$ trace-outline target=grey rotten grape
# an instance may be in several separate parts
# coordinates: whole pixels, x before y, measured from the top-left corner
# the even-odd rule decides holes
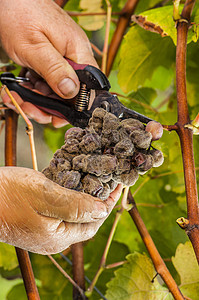
[[[55,153],[48,167],[42,171],[46,177],[52,180],[63,187],[87,193],[97,197],[103,200],[107,199],[109,195],[116,187],[119,182],[127,186],[133,186],[138,179],[139,174],[143,174],[151,168],[160,166],[164,160],[162,152],[151,147],[152,133],[145,130],[145,126],[140,121],[133,119],[120,120],[114,115],[101,108],[96,108],[93,113],[88,125],[86,129],[77,128],[77,127],[69,129],[65,135],[65,144],[59,149]]]

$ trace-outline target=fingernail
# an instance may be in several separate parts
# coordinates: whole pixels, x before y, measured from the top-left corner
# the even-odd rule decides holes
[[[75,83],[72,79],[68,78],[64,78],[58,85],[58,87],[61,93],[65,96],[70,96],[71,93],[72,95],[77,87]]]
[[[102,218],[107,216],[108,214],[105,204],[96,201],[94,205],[94,211],[92,215],[93,218]]]

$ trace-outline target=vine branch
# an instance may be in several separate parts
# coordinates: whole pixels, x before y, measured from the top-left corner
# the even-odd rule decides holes
[[[10,110],[6,110],[5,113],[6,124],[5,133],[5,165],[8,166],[15,166],[16,164],[16,136],[17,124],[18,116],[15,112]],[[30,260],[28,252],[19,248],[15,247],[16,252],[19,263],[20,268],[24,283],[28,299],[31,300],[40,300],[39,294],[37,288]]]
[[[175,281],[171,275],[165,264],[158,251],[146,227],[137,209],[136,204],[132,195],[130,191],[129,192],[128,196],[129,204],[130,202],[133,206],[129,213],[135,224],[147,249],[153,262],[155,268],[157,272],[162,278],[169,289],[173,296],[176,300],[183,300],[184,298]]]
[[[193,132],[189,129],[184,126],[190,122],[188,107],[186,85],[186,59],[187,39],[190,17],[192,11],[196,0],[187,0],[184,5],[184,7],[181,15],[181,19],[177,21],[177,36],[176,59],[176,79],[177,99],[178,117],[177,126],[178,126],[177,130],[180,140],[183,161],[184,173],[185,184],[187,203],[187,210],[188,224],[185,230],[193,246],[198,261],[199,263],[199,219],[198,198],[195,167],[193,148]]]
[[[82,292],[83,291],[85,290],[85,285],[84,266],[84,261],[83,246],[83,242],[79,242],[71,246],[72,256],[72,263],[73,277],[74,281],[78,287],[78,289],[74,284],[73,289],[73,299],[76,300],[83,299],[87,299],[85,295],[83,293],[83,297],[82,298],[82,293],[80,293],[80,288]]]

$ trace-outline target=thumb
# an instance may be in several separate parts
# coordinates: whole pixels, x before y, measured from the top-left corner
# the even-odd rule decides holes
[[[24,48],[24,54],[26,62],[30,68],[34,70],[45,79],[45,80],[54,91],[57,94],[61,97],[66,99],[75,97],[79,91],[79,81],[77,76],[74,70],[67,61],[54,47],[45,36],[42,36],[42,41],[27,51]]]

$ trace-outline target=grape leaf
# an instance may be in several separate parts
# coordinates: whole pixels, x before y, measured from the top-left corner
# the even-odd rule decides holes
[[[192,43],[187,46],[187,89],[188,101],[189,105],[193,108],[194,106],[198,105],[198,99],[199,87],[197,77],[198,79],[199,73],[199,56],[198,58],[199,47],[198,43]],[[196,116],[191,116],[194,117]]]
[[[18,299],[23,300],[27,300],[27,296],[24,285],[23,283],[19,284],[18,284],[11,289],[11,290],[8,294],[6,300],[14,300]]]
[[[187,242],[184,244],[179,244],[176,250],[176,253],[174,257],[172,257],[172,261],[174,265],[180,276],[181,284],[180,283],[180,288],[183,294],[193,300],[197,300],[198,299],[199,291],[199,267],[192,247],[191,242]]]
[[[171,39],[167,37],[163,38],[155,33],[147,32],[143,29],[138,26],[133,26],[129,31],[125,37],[122,45],[121,52],[121,59],[119,67],[118,81],[122,89],[126,94],[132,91],[136,91],[139,87],[144,86],[146,79],[151,79],[154,71],[159,65],[169,68],[174,60],[174,47],[172,44]]]
[[[8,299],[7,296],[9,292],[13,287],[13,286],[17,285],[21,282],[23,281],[21,279],[9,280],[5,279],[0,276],[0,298],[1,300],[5,300]],[[20,299],[22,298],[17,298]]]
[[[142,26],[147,30],[159,33],[163,36],[170,36],[175,44],[176,44],[177,40],[177,33],[175,25],[175,23],[173,20],[173,6],[166,6],[164,7],[158,8],[145,11],[141,13],[137,17],[132,20],[136,21],[140,26]],[[138,20],[141,19],[140,21]]]
[[[173,298],[168,290],[160,285],[156,277],[152,284],[152,280],[156,274],[156,272],[151,261],[145,254],[134,253],[127,256],[127,262],[122,268],[118,269],[115,273],[115,278],[107,284],[108,289],[106,293],[106,298],[109,300],[115,300],[119,299],[128,300],[152,300],[169,300],[173,299]]]
[[[175,45],[177,44],[177,32],[174,20],[173,19],[173,5],[169,5],[167,6],[166,6],[149,10],[143,12],[138,15],[133,17],[133,20],[142,27],[143,27],[147,30],[154,32],[160,33],[163,36],[170,36],[172,39]],[[187,42],[189,44],[192,40],[196,42],[198,38],[198,26],[195,24],[198,24],[199,18],[199,7],[196,5],[193,12],[192,17],[191,19],[194,24],[194,25],[189,31]],[[184,5],[180,5],[180,13],[182,10]]]
[[[72,11],[78,11],[79,9],[79,4],[80,0],[75,0],[71,1],[67,1],[67,2],[64,7],[65,10]]]
[[[83,27],[84,29],[93,31],[98,30],[103,27],[105,20],[106,20],[106,16],[102,15],[95,15],[91,16],[82,16],[78,17],[78,21],[79,25]],[[81,0],[80,3],[80,7],[83,11],[85,13],[100,13],[105,11],[102,8],[102,1],[100,0],[92,1],[92,2],[88,0]]]
[[[18,266],[18,262],[15,250],[13,246],[4,243],[0,243],[0,267],[2,267],[6,270],[11,270],[17,267]]]
[[[161,66],[159,66],[154,72],[152,77],[151,80],[147,79],[145,83],[145,87],[150,87],[154,89],[165,90],[170,86],[173,81],[174,77],[174,69],[172,68],[169,69],[165,67]],[[164,75],[164,76],[161,75],[165,74]]]

